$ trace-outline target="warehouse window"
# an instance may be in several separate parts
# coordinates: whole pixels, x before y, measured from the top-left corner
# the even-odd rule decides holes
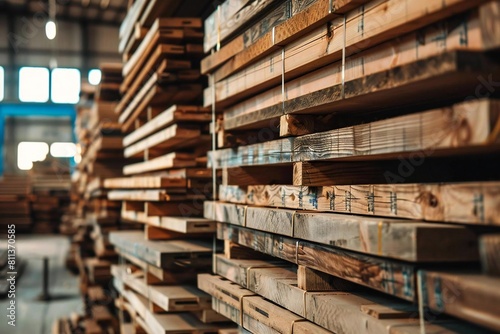
[[[69,157],[74,157],[76,153],[76,146],[74,143],[68,142],[56,142],[51,144],[50,149],[50,154],[54,157],[58,158]]]
[[[22,67],[19,72],[19,97],[20,101],[25,102],[47,102],[49,98],[49,71],[47,68],[37,67]]]
[[[4,68],[0,66],[0,101],[3,101],[4,97]]]
[[[18,153],[17,163],[19,170],[30,170],[33,166],[33,161],[43,161],[46,157],[49,152],[49,147],[47,143],[43,142],[20,142],[18,145],[17,155]]]
[[[93,69],[89,71],[88,76],[88,82],[92,85],[98,85],[101,81],[102,74],[100,70],[98,69]]]
[[[78,103],[79,99],[80,92],[81,86],[81,78],[79,69],[63,68],[58,68],[53,70],[52,69],[51,82],[51,98],[52,102],[57,103],[67,103],[74,104]]]

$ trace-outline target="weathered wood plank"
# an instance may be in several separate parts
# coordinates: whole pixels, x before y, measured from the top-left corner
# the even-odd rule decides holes
[[[215,298],[220,300],[225,304],[230,307],[230,311],[225,312],[219,307],[216,311],[227,317],[234,322],[242,326],[242,302],[245,297],[256,295],[252,292],[243,288],[236,284],[224,279],[219,276],[208,274],[200,274],[198,277],[198,288],[214,297]]]
[[[424,152],[415,152],[409,159],[398,159],[370,161],[307,161],[294,163],[293,170],[294,177],[293,184],[297,186],[348,185],[363,184],[401,183],[466,182],[496,179],[498,161],[494,155],[481,154],[477,155],[460,155],[440,157],[435,157],[430,150],[426,156]],[[478,173],[478,166],[481,166],[481,173]],[[453,168],[461,165],[460,169]]]
[[[209,56],[202,61],[202,71],[206,73],[232,57],[230,62],[234,62],[226,71],[228,74],[246,65],[251,61],[255,61],[281,46],[285,45],[300,37],[321,25],[343,13],[345,13],[355,7],[367,2],[363,0],[343,1],[318,0],[316,1],[291,1],[292,10],[289,18],[276,21],[272,26],[263,26],[267,28],[260,34],[258,39],[253,38],[249,42],[245,35],[249,33],[257,27],[254,27],[245,33],[237,37],[222,48],[211,57]],[[329,11],[330,3],[334,6]]]
[[[246,206],[235,205],[233,204],[225,203],[210,201],[204,201],[204,217],[215,221],[234,224],[236,225],[245,226],[246,222]]]
[[[195,106],[183,106],[173,105],[161,113],[141,127],[124,137],[123,144],[126,147],[157,131],[169,126],[177,122],[209,122],[211,119],[211,114],[203,108]]]
[[[158,225],[151,225],[147,224],[144,231],[145,233],[145,238],[148,240],[162,240],[185,239],[189,239],[198,238],[203,239],[203,238],[207,239],[213,236],[208,232],[198,232],[186,233],[174,231],[163,227],[163,226],[158,227]],[[164,217],[158,217],[160,221]],[[165,218],[170,218],[169,216]]]
[[[416,301],[416,271],[414,265],[382,259],[351,252],[318,245],[313,243],[244,228],[233,225],[218,224],[218,239],[230,240],[258,251],[296,264],[303,265],[364,286],[410,301]]]
[[[222,254],[214,254],[213,271],[217,274],[245,288],[249,288],[251,284],[251,270],[261,268],[274,268],[281,267],[288,268],[288,270],[292,270],[293,268],[289,263],[278,259],[268,260],[254,259],[250,260],[246,259],[228,259]],[[259,294],[269,299],[269,297],[261,293],[257,292]]]
[[[286,83],[286,100],[283,100],[282,87],[278,86],[272,89],[248,99],[228,109],[224,121],[224,129],[229,130],[259,129],[279,121],[282,114],[305,113],[342,113],[343,117],[348,114],[350,118],[371,115],[378,108],[378,114],[382,114],[389,108],[417,106],[433,103],[442,105],[444,101],[443,97],[432,90],[440,89],[447,94],[445,100],[452,102],[463,100],[464,96],[475,96],[475,89],[478,84],[477,77],[482,76],[487,78],[497,71],[494,63],[487,65],[487,58],[481,60],[482,55],[450,52],[426,58],[424,55],[400,64],[391,65],[389,69],[381,70],[379,60],[380,56],[359,54],[351,67],[354,76],[348,76],[343,86],[341,63],[332,64],[292,81]],[[475,76],[469,76],[470,72],[460,62],[466,59],[468,64],[474,63],[478,66],[473,69]],[[389,43],[383,52],[388,57],[388,64],[393,54],[392,47]],[[395,95],[402,96],[397,100],[388,98]],[[412,45],[419,44],[416,35]],[[404,85],[412,85],[411,90]],[[461,82],[453,82],[459,78]],[[456,38],[460,36],[457,31]],[[417,52],[411,54],[421,54]],[[479,65],[484,61],[484,65]]]
[[[184,284],[190,284],[196,282],[197,275],[200,271],[196,268],[183,268],[180,270],[164,269],[150,264],[134,256],[124,252],[121,252],[118,248],[118,253],[126,260],[143,269],[143,271],[147,273],[145,277],[146,283],[149,284],[175,285]]]
[[[273,4],[274,0],[256,0],[252,2],[245,1],[247,4],[237,11],[233,9],[229,10],[229,5],[228,10],[220,19],[217,18],[221,15],[219,10],[215,12],[213,18],[215,24],[208,24],[213,22],[210,19],[205,22],[205,28],[212,26],[213,28],[205,31],[204,48],[204,52],[207,53],[212,48],[228,37],[234,32],[245,24],[254,17],[258,15],[272,4]]]
[[[171,178],[159,176],[142,176],[140,177],[116,178],[109,178],[104,181],[104,187],[110,189],[120,189],[153,188],[175,188],[186,187],[187,183],[186,179],[176,178]]]
[[[345,128],[297,137],[294,141],[293,161],[302,161],[317,160],[350,156],[360,156],[381,155],[395,152],[426,151],[433,151],[437,154],[439,149],[485,145],[498,141],[495,128],[499,120],[500,103],[495,100],[481,100],[470,102],[466,102],[447,108],[438,109]],[[463,132],[468,134],[462,138]]]
[[[159,131],[141,140],[134,144],[125,148],[124,155],[127,158],[132,157],[136,157],[144,152],[146,149],[157,148],[172,150],[176,148],[180,148],[185,147],[186,143],[192,143],[194,139],[201,137],[201,132],[199,128],[188,126],[181,126],[177,124],[173,124],[167,128]]]
[[[348,282],[322,272],[300,265],[299,265],[297,269],[297,288],[307,291],[341,291],[345,292],[350,291],[356,291],[355,285],[351,284]]]
[[[443,8],[440,1],[436,0],[410,4],[405,1],[397,0],[388,1],[379,1],[365,5],[361,13],[354,11],[347,16],[347,23],[344,28],[344,18],[334,19],[331,25],[333,32],[329,31],[329,27],[321,27],[291,43],[284,48],[285,64],[281,65],[282,53],[281,49],[224,79],[228,71],[224,70],[224,66],[215,72],[216,82],[216,101],[223,106],[236,102],[240,99],[278,84],[281,79],[282,72],[273,69],[284,67],[286,77],[292,79],[300,75],[342,58],[343,43],[347,40],[346,49],[348,55],[410,32],[447,17],[452,13],[456,13],[478,5],[465,1],[453,0]],[[253,73],[249,77],[246,73]],[[205,102],[205,106],[212,104]]]
[[[242,167],[224,168],[222,172],[222,184],[227,185],[240,185],[263,184],[288,184],[292,182],[292,169],[288,166],[258,166],[254,167]]]
[[[259,296],[250,296],[243,299],[243,309],[244,315],[254,319],[263,324],[275,330],[279,333],[293,333],[294,324],[298,321],[304,321],[304,319],[285,309],[275,305]],[[243,320],[243,326],[248,328],[248,324],[244,321],[248,318],[244,317]]]
[[[484,273],[488,275],[495,276],[500,276],[500,234],[491,234],[487,235],[480,236],[479,246],[482,268]]]
[[[171,188],[167,190],[161,190],[157,189],[153,190],[114,190],[108,192],[108,199],[116,201],[156,201],[177,200],[187,199],[187,195],[182,195],[186,193],[186,188]]]
[[[476,274],[445,272],[423,271],[418,271],[421,277],[422,285],[421,289],[424,305],[436,311],[446,313],[491,329],[496,331],[500,330],[500,311],[497,307],[500,299],[500,283],[497,278]]]
[[[317,187],[279,185],[263,186],[249,186],[245,188],[229,186],[220,186],[219,200],[240,204],[306,210],[368,215],[372,216],[406,218],[439,222],[443,222],[488,225],[496,225],[500,224],[498,211],[500,207],[498,203],[498,195],[500,188],[499,182],[472,182],[466,183],[425,184],[388,184],[329,186]]]
[[[211,265],[211,259],[212,247],[209,242],[201,241],[170,240],[168,241],[152,241],[144,240],[144,232],[128,231],[118,231],[109,233],[109,241],[124,253],[127,253],[157,267],[164,268],[170,268],[182,265],[193,267],[206,267]]]
[[[412,152],[416,154],[428,156],[431,151],[434,158],[439,156],[440,151],[445,149],[456,150],[463,148],[486,147],[498,141],[498,135],[495,129],[498,122],[500,104],[496,100],[480,99],[453,105],[452,107],[441,108],[338,129],[291,138],[277,140],[240,147],[236,150],[232,149],[226,149],[210,152],[209,165],[219,168],[225,167],[279,163],[286,162],[290,154],[292,162],[309,161],[327,159],[360,159],[389,158],[399,153]],[[291,152],[289,146],[293,146]]]
[[[218,255],[216,262],[224,260],[230,268],[218,267],[216,273],[240,285],[247,284],[247,279],[240,280],[243,276],[233,276],[235,270],[244,272],[249,274],[247,289],[295,313],[305,317],[310,321],[314,322],[335,333],[363,333],[418,334],[419,326],[417,306],[390,298],[383,295],[365,291],[347,292],[306,292],[297,287],[297,276],[294,268],[278,268],[269,265],[265,267],[265,262],[252,264],[251,262],[244,264],[237,260],[228,260]],[[458,333],[466,333],[476,330],[482,333],[488,332],[462,322],[434,319],[425,322],[425,329],[427,333],[453,332]],[[405,312],[407,316],[403,318],[388,315],[399,315]],[[294,334],[298,325],[305,322],[297,322],[294,326]],[[381,311],[386,318],[382,319],[379,315]],[[366,310],[384,310],[372,312],[366,312]],[[245,270],[238,270],[242,264]]]
[[[185,153],[173,152],[165,155],[154,158],[143,162],[139,162],[131,164],[124,166],[123,171],[123,175],[131,175],[138,174],[155,171],[175,168],[192,167],[196,166],[195,155]]]

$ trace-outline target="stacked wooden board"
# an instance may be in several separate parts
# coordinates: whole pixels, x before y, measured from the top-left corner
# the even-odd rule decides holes
[[[16,231],[20,232],[24,231],[26,232],[31,230],[32,224],[30,196],[31,192],[31,183],[29,177],[25,176],[5,175],[0,179],[0,224],[5,232],[8,225],[15,224],[16,226]]]
[[[126,160],[122,176],[104,180],[108,201],[121,201],[121,218],[143,224],[144,232],[112,232],[109,239],[120,256],[120,264],[112,267],[113,283],[120,294],[115,303],[120,312],[120,326],[137,333],[214,333],[226,328],[229,320],[211,309],[211,297],[196,287],[197,273],[210,273],[213,253],[212,244],[217,223],[203,217],[203,202],[212,197],[212,172],[207,167],[207,153],[211,146],[209,123],[212,118],[210,110],[202,107],[203,89],[206,84],[200,73],[200,60],[203,55],[203,38],[202,19],[195,17],[179,17],[159,11],[151,23],[143,25],[134,6],[148,5],[146,1],[134,4],[121,28],[126,30],[130,20],[135,18],[139,33],[133,39],[132,45],[124,51],[123,82],[120,88],[122,96],[115,109],[122,130],[128,132],[123,139],[123,155]],[[122,38],[124,45],[128,43],[126,33]],[[173,6],[176,1],[165,1]]]
[[[227,328],[228,319],[214,312],[211,307],[211,299],[209,295],[196,288],[196,274],[202,272],[210,272],[212,260],[212,245],[211,240],[194,240],[186,234],[187,239],[147,240],[143,232],[120,231],[111,233],[111,241],[124,260],[121,264],[112,267],[112,273],[114,277],[114,287],[118,290],[120,297],[116,303],[122,311],[122,326],[129,324],[133,325],[135,332],[160,333],[217,333],[219,329]]]
[[[302,329],[303,325],[339,333],[381,333],[452,332],[463,333],[500,331],[499,296],[488,292],[500,285],[500,280],[488,269],[481,274],[479,248],[484,268],[497,268],[498,240],[488,234],[499,231],[499,101],[495,99],[500,75],[499,1],[401,1],[397,0],[299,1],[275,1],[269,8],[264,1],[249,2],[236,12],[228,11],[230,0],[220,5],[204,25],[213,28],[206,35],[204,52],[213,51],[202,60],[201,73],[209,75],[209,86],[204,93],[204,105],[221,114],[215,126],[218,147],[209,153],[209,166],[222,174],[217,201],[205,201],[205,218],[218,221],[217,236],[224,241],[225,253],[215,257],[214,272],[220,276],[200,275],[198,286],[213,297],[213,308],[253,333],[267,332],[292,333],[322,332],[318,329]]]

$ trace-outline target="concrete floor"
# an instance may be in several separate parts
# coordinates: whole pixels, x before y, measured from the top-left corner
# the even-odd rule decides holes
[[[67,316],[73,312],[82,313],[83,307],[82,300],[79,294],[78,278],[65,269],[65,259],[70,244],[68,238],[63,236],[41,235],[18,235],[16,244],[17,250],[17,256],[27,260],[27,264],[21,277],[17,283],[16,292],[16,327],[8,326],[7,310],[9,299],[0,299],[0,334],[50,334],[54,320],[62,316]],[[41,302],[36,300],[42,290],[42,262],[40,258],[45,255],[50,257],[50,278],[49,293],[55,298],[49,302]],[[3,236],[0,245],[5,247],[5,236]]]

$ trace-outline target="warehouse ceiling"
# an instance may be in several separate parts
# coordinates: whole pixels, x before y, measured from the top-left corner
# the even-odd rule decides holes
[[[55,0],[56,6],[56,18],[61,19],[70,20],[85,21],[95,23],[107,23],[115,25],[120,25],[126,14],[129,0]],[[0,0],[0,13],[23,15],[48,15],[48,0]]]

